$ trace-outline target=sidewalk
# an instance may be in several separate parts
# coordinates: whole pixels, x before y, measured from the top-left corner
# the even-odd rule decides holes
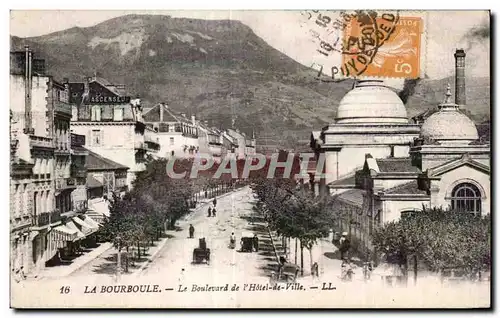
[[[62,265],[51,267],[47,267],[41,270],[41,272],[37,275],[36,280],[40,279],[58,277],[63,277],[68,276],[79,269],[100,256],[111,248],[113,247],[111,242],[101,243],[100,246],[85,254],[81,255],[73,260],[73,262],[69,265]]]

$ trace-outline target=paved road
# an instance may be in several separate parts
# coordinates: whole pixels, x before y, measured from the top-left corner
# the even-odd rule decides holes
[[[263,223],[253,223],[251,218],[254,214],[253,207],[256,201],[250,189],[247,187],[219,199],[217,203],[217,216],[209,218],[207,214],[207,207],[192,214],[189,219],[181,224],[182,231],[168,233],[174,235],[159,253],[157,258],[144,269],[139,276],[145,277],[156,276],[165,282],[178,284],[205,283],[209,284],[232,283],[250,281],[254,283],[261,282],[267,282],[270,269],[275,260],[268,234]],[[258,234],[262,249],[259,253],[242,253],[235,249],[228,249],[229,238],[232,231],[236,235],[238,244],[243,231],[253,231]],[[199,237],[206,237],[207,246],[211,251],[211,261],[209,265],[203,264],[192,264],[192,257],[193,249],[198,246]],[[190,223],[195,227],[195,239],[188,239],[188,229]],[[186,274],[181,275],[182,268]]]

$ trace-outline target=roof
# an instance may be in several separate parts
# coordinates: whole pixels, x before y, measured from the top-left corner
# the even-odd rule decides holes
[[[336,198],[336,199],[362,208],[364,200],[364,195],[365,191],[361,189],[353,189],[341,193],[334,197]]]
[[[89,150],[88,151],[88,155],[86,159],[86,163],[85,165],[87,170],[91,171],[92,170],[110,170],[129,169],[129,168],[121,164],[117,163],[98,154]]]
[[[422,194],[426,195],[428,193],[424,190],[419,189],[417,180],[413,180],[413,181],[396,186],[384,191],[385,194]]]
[[[379,168],[380,172],[384,173],[399,172],[406,172],[421,173],[420,169],[417,167],[412,165],[411,159],[407,158],[387,158],[383,159],[376,159],[377,164]]]
[[[358,80],[354,88],[345,95],[339,103],[337,110],[336,122],[340,124],[357,123],[391,123],[408,124],[407,112],[405,106],[395,91],[384,85],[383,81],[379,80]]]
[[[100,181],[96,179],[92,176],[91,175],[87,175],[86,184],[87,187],[90,188],[98,188],[103,186],[103,185]]]
[[[159,104],[154,106],[145,112],[143,115],[144,120],[148,122],[183,122],[188,124],[192,124],[191,120],[185,117],[180,114],[178,114],[164,104]],[[163,120],[161,120],[160,111],[163,110]]]
[[[359,189],[352,189],[354,190],[349,190],[342,193],[334,196],[332,201],[330,205],[331,209],[337,213],[343,211],[351,211],[359,213],[363,211],[363,190]]]
[[[353,175],[340,179],[336,180],[328,184],[328,186],[340,187],[343,186],[351,186],[355,185],[355,175]]]

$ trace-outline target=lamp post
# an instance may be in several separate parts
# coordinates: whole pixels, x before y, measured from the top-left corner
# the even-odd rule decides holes
[[[118,249],[117,256],[117,279],[118,281],[121,277],[121,270],[122,272],[121,263],[121,237],[119,236],[117,236],[117,251]]]

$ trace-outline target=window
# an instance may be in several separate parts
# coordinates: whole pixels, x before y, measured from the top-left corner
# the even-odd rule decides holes
[[[100,121],[101,119],[101,107],[99,106],[94,106],[92,107],[91,116],[91,120],[94,121]]]
[[[117,108],[119,109],[114,109],[114,120],[117,121],[123,121],[124,113],[124,109],[122,108]]]
[[[170,137],[170,145],[173,146],[174,144],[174,137]]]
[[[478,188],[474,185],[470,183],[463,183],[458,185],[453,189],[452,193],[451,202],[451,206],[452,210],[459,212],[468,212],[479,215],[481,214],[481,194]]]
[[[400,218],[403,219],[407,219],[411,217],[416,213],[421,212],[421,210],[419,209],[413,208],[409,208],[411,209],[406,209],[400,212]]]
[[[171,156],[174,156],[175,155],[175,151],[173,149],[171,152]]]
[[[101,135],[101,131],[99,130],[92,130],[91,141],[92,139],[92,144],[93,146],[97,146],[102,144]]]

